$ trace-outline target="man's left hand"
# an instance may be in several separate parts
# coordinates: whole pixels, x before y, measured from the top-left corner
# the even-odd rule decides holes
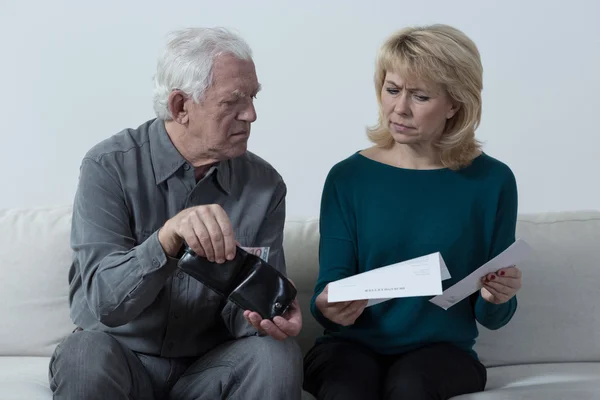
[[[517,292],[521,288],[522,280],[522,273],[517,267],[513,266],[499,270],[494,274],[489,274],[482,278],[482,282],[483,286],[481,290],[481,296],[487,301],[494,304],[502,304],[509,301]]]
[[[263,334],[268,335],[278,340],[284,340],[289,337],[297,336],[299,334],[302,327],[302,314],[297,299],[295,299],[286,313],[282,316],[275,317],[272,321],[268,319],[262,319],[259,314],[248,310],[244,311],[244,316],[249,323],[260,332]]]

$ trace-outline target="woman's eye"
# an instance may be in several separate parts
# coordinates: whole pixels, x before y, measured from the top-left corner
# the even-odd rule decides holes
[[[429,100],[430,98],[426,96],[422,96],[416,95],[413,97],[419,101],[424,102]]]
[[[394,88],[386,88],[386,91],[391,94],[394,95],[398,94],[399,92],[399,90]]]

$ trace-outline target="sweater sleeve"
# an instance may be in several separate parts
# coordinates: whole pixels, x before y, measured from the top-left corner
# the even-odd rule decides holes
[[[351,220],[353,213],[349,205],[344,203],[340,188],[344,188],[344,180],[337,178],[331,171],[327,177],[322,194],[320,218],[319,267],[319,274],[314,293],[310,303],[312,316],[326,329],[330,331],[337,331],[340,326],[325,318],[316,306],[315,301],[317,297],[324,289],[328,283],[354,275],[357,271],[357,262],[355,242],[355,235],[353,231]]]
[[[516,225],[517,221],[518,202],[517,185],[514,175],[510,171],[502,186],[500,192],[496,214],[489,257],[490,260],[499,254],[515,242]],[[493,330],[501,328],[510,321],[517,309],[517,297],[515,296],[507,302],[498,305],[487,302],[479,292],[475,304],[475,316],[478,322],[487,328]]]

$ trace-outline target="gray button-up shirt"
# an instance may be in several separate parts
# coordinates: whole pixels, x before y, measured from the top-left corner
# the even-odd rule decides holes
[[[158,230],[169,219],[185,208],[198,205],[215,203],[221,205],[231,220],[236,238],[242,246],[269,247],[269,263],[285,274],[285,260],[282,247],[285,212],[286,185],[280,175],[267,162],[249,152],[237,158],[218,163],[197,183],[193,170],[171,142],[162,120],[151,120],[137,128],[124,130],[92,148],[82,161],[79,183],[74,202],[71,241],[74,256],[69,275],[71,314],[74,323],[85,329],[105,331],[136,352],[166,357],[200,356],[224,340],[257,333],[245,320],[240,309],[176,268],[177,260],[166,256],[158,240]]]

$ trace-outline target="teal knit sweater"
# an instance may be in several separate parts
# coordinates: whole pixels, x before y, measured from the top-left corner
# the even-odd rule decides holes
[[[319,341],[337,338],[359,342],[382,354],[399,354],[429,343],[444,342],[453,344],[478,357],[472,349],[478,334],[476,321],[490,329],[499,329],[511,319],[517,307],[516,297],[501,305],[494,305],[484,300],[478,292],[447,310],[438,307],[428,301],[431,297],[418,297],[395,299],[367,308],[352,326],[344,327],[325,319],[315,305],[315,299],[330,282],[384,266],[439,251],[444,258],[452,278],[443,282],[444,290],[457,282],[514,243],[517,212],[517,188],[515,178],[509,167],[484,153],[477,157],[470,166],[457,171],[448,169],[428,170],[414,170],[398,168],[369,159],[358,152],[333,167],[327,177],[322,196],[320,222],[319,275],[311,305],[312,314],[326,330]]]

